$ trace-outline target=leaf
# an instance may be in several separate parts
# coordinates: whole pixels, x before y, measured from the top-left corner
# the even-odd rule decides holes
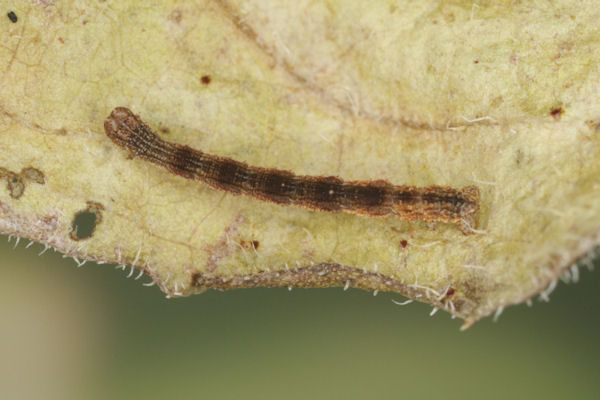
[[[563,273],[598,244],[600,217],[597,200],[600,120],[598,9],[592,4],[561,0],[551,7],[507,2],[359,2],[347,0],[312,2],[214,1],[166,1],[148,5],[135,1],[89,3],[69,1],[5,4],[19,19],[2,21],[0,120],[0,172],[8,187],[0,190],[0,232],[41,242],[75,258],[132,266],[149,275],[169,296],[184,296],[212,288],[268,286],[349,286],[378,291],[393,291],[446,310],[470,323],[553,287]],[[131,159],[104,135],[103,122],[115,106],[129,107],[167,140],[258,166],[290,170],[297,174],[336,175],[348,180],[385,179],[395,184],[477,186],[481,194],[476,234],[464,235],[455,225],[312,211],[231,195],[174,175],[143,160]],[[93,228],[83,232],[86,219]]]

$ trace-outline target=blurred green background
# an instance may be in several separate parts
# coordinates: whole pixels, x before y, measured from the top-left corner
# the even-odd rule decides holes
[[[125,279],[127,273],[108,265],[85,264],[82,268],[50,250],[40,257],[41,244],[35,244],[26,250],[23,239],[15,251],[5,236],[0,236],[0,386],[1,399],[95,399],[118,398],[162,399],[189,398],[297,399],[318,398],[351,399],[431,398],[452,399],[467,398],[600,399],[599,274],[582,267],[579,284],[559,284],[548,304],[536,300],[533,307],[519,306],[506,309],[496,324],[489,317],[465,332],[458,332],[461,322],[440,311],[430,318],[431,307],[416,303],[401,307],[393,304],[390,299],[402,300],[402,296],[381,293],[376,297],[367,292],[337,288],[305,290],[258,289],[224,292],[212,291],[188,298],[168,300],[156,287],[143,287],[149,278]]]

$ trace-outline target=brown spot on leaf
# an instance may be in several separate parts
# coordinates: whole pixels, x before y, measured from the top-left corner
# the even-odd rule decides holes
[[[6,178],[8,182],[7,187],[9,191],[12,198],[17,199],[21,197],[25,189],[24,181],[16,174],[11,174],[13,175]]]
[[[169,20],[178,24],[181,22],[182,18],[182,14],[180,10],[175,9],[169,14],[168,18]]]
[[[203,75],[201,78],[201,82],[205,85],[207,85],[211,83],[211,77],[208,75]]]
[[[17,174],[4,168],[0,168],[0,178],[5,178],[7,182],[7,188],[12,198],[17,199],[21,197],[25,190],[27,182],[32,182],[40,184],[45,184],[45,178],[43,173],[38,169],[31,167],[23,168],[19,174]]]
[[[35,168],[31,167],[27,167],[22,169],[21,174],[20,174],[23,179],[37,183],[42,185],[45,184],[45,177],[43,173],[39,170]]]
[[[245,249],[249,249],[251,248],[255,250],[260,246],[260,242],[258,240],[254,240],[250,241],[242,240],[240,243],[241,246]]]
[[[564,111],[561,106],[556,108],[554,108],[550,111],[550,115],[557,121],[559,121],[564,113]]]
[[[403,249],[407,247],[408,245],[408,241],[406,240],[402,240],[401,239],[400,244]]]

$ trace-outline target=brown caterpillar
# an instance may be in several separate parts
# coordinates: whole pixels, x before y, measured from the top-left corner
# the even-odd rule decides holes
[[[184,145],[164,141],[127,107],[116,107],[104,123],[105,133],[115,143],[128,151],[132,157],[138,157],[161,166],[173,173],[189,179],[201,181],[213,187],[236,195],[240,194],[282,205],[293,205],[328,212],[345,212],[376,217],[394,215],[409,221],[417,220],[452,223],[457,224],[464,234],[472,233],[475,223],[475,216],[479,208],[479,189],[473,185],[457,189],[447,186],[396,186],[384,180],[346,181],[334,176],[318,176],[296,175],[289,171],[251,166],[239,161],[204,153]]]

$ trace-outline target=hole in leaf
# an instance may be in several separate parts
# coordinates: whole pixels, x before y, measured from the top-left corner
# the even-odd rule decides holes
[[[86,239],[92,236],[94,232],[98,218],[96,214],[92,212],[88,211],[83,211],[76,214],[74,220],[73,218],[71,237],[75,240],[79,240]]]
[[[90,238],[94,233],[96,227],[102,220],[102,212],[105,208],[99,203],[89,201],[87,209],[77,212],[75,215],[72,222],[72,228],[70,236],[73,240],[81,240]]]

